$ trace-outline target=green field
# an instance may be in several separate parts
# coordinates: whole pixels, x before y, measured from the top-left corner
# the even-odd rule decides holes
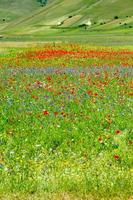
[[[105,37],[103,36],[109,33],[116,42],[115,36],[121,37],[121,35],[124,37],[130,36],[127,40],[131,40],[132,45],[133,29],[133,4],[132,0],[125,1],[123,0],[112,1],[108,0],[88,0],[90,1],[82,0],[72,0],[74,1],[67,0],[59,1],[61,0],[48,1],[47,5],[43,7],[40,7],[39,3],[34,0],[30,1],[28,0],[22,1],[19,3],[15,1],[6,1],[0,0],[0,5],[1,9],[0,16],[0,35],[3,36],[3,40],[27,40],[56,40],[62,38],[61,40],[66,41],[67,37],[69,41],[73,40],[72,36],[77,36],[75,40],[79,41],[79,37],[80,38],[85,41],[84,38],[87,38],[87,42],[91,43],[91,35],[94,36],[92,41],[96,38],[97,41],[99,36]],[[81,26],[89,20],[91,21],[91,25],[87,29]],[[109,36],[105,36],[107,41]],[[116,16],[119,19],[115,19]],[[58,23],[62,23],[59,26]],[[101,37],[99,41],[102,41]],[[5,21],[2,20],[5,19]],[[120,40],[123,41],[123,39]]]
[[[7,200],[18,199],[25,200],[30,199],[37,200],[41,199],[60,200],[67,199],[74,200],[113,200],[117,199],[124,200],[131,200],[133,195],[133,179],[132,175],[133,171],[132,147],[133,131],[132,118],[133,110],[132,112],[133,103],[132,101],[133,51],[131,46],[121,47],[94,47],[86,45],[70,44],[40,44],[30,43],[22,47],[22,44],[9,48],[9,43],[1,48],[0,65],[0,114],[1,154],[0,164],[1,182],[0,188],[1,200]]]

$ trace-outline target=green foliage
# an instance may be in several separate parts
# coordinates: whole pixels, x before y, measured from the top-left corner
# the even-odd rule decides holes
[[[46,5],[47,4],[47,0],[37,0],[41,5],[42,6]]]
[[[116,16],[115,15],[114,19],[118,19],[120,17]]]

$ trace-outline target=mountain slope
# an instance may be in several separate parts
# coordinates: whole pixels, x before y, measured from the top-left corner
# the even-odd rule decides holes
[[[19,0],[0,0],[0,29],[4,28],[5,27],[11,22],[17,19],[25,17],[25,16],[31,12],[36,10],[40,7],[37,1],[33,0],[21,0],[23,1]]]
[[[18,17],[23,17],[29,13],[30,12],[37,9],[39,7],[39,3],[35,0],[25,0],[21,1],[15,0],[0,0],[0,19],[5,18],[8,22],[13,20],[17,18]]]
[[[70,1],[72,0],[48,0],[48,5],[41,8],[38,3],[34,0],[24,0],[19,4],[17,0],[0,0],[0,9],[5,13],[9,10],[10,15],[12,16],[10,22],[6,23],[3,22],[4,25],[1,25],[1,33],[4,34],[27,35],[46,35],[64,32],[69,29],[76,28],[85,23],[89,20],[91,21],[91,25],[88,30],[114,30],[123,29],[128,32],[132,32],[133,20],[132,16],[133,14],[133,0],[76,0]],[[116,15],[118,19],[114,19]],[[79,30],[83,30],[80,27]],[[4,2],[4,4],[1,3]]]

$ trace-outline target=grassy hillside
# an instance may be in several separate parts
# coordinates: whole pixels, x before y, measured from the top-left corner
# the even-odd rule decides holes
[[[39,3],[38,5],[37,1],[33,0],[25,0],[21,1],[13,0],[0,0],[0,20],[5,19],[7,23],[8,22],[9,22],[13,20],[18,18],[19,17],[24,17],[30,12],[37,9],[39,7]]]
[[[29,13],[35,10],[37,10],[37,9],[39,6],[38,2],[34,0],[25,0],[21,1],[13,0],[0,0],[0,29],[1,29],[5,27],[11,22],[22,17],[22,18],[26,16]]]
[[[133,1],[131,0],[78,0],[48,0],[47,6],[41,7],[37,1],[33,0],[26,0],[19,2],[15,0],[9,1],[0,0],[0,7],[1,11],[0,18],[1,16],[0,30],[0,34],[5,35],[6,38],[10,35],[14,36],[37,37],[48,36],[53,35],[59,35],[79,33],[87,33],[90,31],[107,31],[121,33],[126,33],[131,34],[133,30]],[[89,20],[91,21],[91,26],[88,26],[87,31],[83,25]],[[6,16],[6,22],[1,20]]]

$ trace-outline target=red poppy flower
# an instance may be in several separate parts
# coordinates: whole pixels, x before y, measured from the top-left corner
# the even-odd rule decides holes
[[[38,85],[42,85],[42,82],[38,81],[36,81],[37,86]]]
[[[46,115],[44,116],[49,115],[49,113],[46,109],[44,112],[43,110],[43,115]]]
[[[66,117],[66,114],[63,112],[60,114],[64,117]]]
[[[88,90],[87,93],[89,95],[93,95],[93,92],[90,90]]]
[[[121,134],[121,131],[120,130],[116,130],[115,132],[117,135]]]
[[[118,155],[114,155],[114,159],[117,160],[119,160],[120,157]]]
[[[98,96],[98,94],[96,93],[94,93],[93,96]]]
[[[50,82],[52,79],[49,75],[46,79],[48,79],[46,80]]]

